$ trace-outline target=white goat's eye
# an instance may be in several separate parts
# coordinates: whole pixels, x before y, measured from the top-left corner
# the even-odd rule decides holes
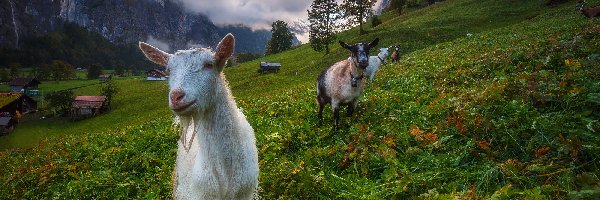
[[[213,63],[212,62],[208,62],[204,64],[204,67],[207,68],[212,68],[213,67]]]

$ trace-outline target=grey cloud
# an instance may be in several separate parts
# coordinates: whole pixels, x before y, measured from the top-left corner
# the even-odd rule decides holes
[[[268,28],[273,21],[277,20],[292,21],[306,18],[306,11],[312,1],[308,0],[216,0],[177,0],[184,4],[185,8],[192,12],[205,14],[215,23],[220,25],[227,24],[245,24],[255,28]]]

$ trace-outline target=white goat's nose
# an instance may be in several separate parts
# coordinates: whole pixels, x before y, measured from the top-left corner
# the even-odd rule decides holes
[[[182,90],[180,89],[176,89],[170,92],[170,99],[173,104],[181,103],[179,102],[184,98],[185,94],[186,93]]]

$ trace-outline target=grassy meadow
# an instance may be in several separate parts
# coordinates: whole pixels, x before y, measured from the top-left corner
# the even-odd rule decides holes
[[[367,88],[353,117],[341,116],[341,128],[337,133],[332,130],[332,114],[329,105],[324,113],[324,126],[317,128],[315,80],[319,72],[349,55],[335,43],[329,55],[313,51],[308,45],[225,69],[225,74],[238,104],[255,130],[259,155],[260,172],[259,195],[264,199],[593,199],[600,197],[600,19],[586,19],[574,10],[576,0],[550,8],[541,1],[448,0],[425,8],[410,11],[402,15],[383,13],[382,23],[359,37],[357,28],[338,34],[339,39],[349,43],[381,39],[378,48],[399,45],[405,57],[398,63],[384,65]],[[21,123],[14,134],[0,137],[0,145],[5,147],[7,138],[55,135],[31,148],[7,148],[0,152],[0,199],[43,198],[87,199],[144,198],[165,199],[171,197],[171,178],[176,152],[177,129],[167,108],[166,82],[148,82],[138,79],[116,80],[119,90],[111,111],[94,118],[73,122],[63,119],[32,120]],[[255,72],[260,61],[282,62],[282,67],[278,74],[261,75]],[[98,85],[75,91],[84,94],[98,92]],[[599,4],[600,0],[588,0],[589,5]]]

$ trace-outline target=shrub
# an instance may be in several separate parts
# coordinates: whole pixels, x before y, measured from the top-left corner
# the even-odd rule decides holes
[[[371,20],[371,26],[374,27],[375,27],[381,24],[382,22],[376,14]]]

